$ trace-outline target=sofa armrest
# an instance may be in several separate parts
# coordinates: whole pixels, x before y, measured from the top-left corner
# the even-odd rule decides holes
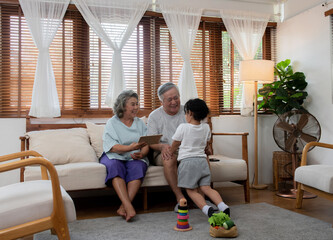
[[[214,136],[241,136],[242,154],[242,159],[246,161],[247,165],[248,163],[248,152],[247,135],[248,137],[249,133],[245,132],[221,133],[219,133],[213,132],[211,138],[210,144],[213,154],[213,147],[212,149],[213,140]]]
[[[333,144],[324,143],[320,142],[313,142],[315,141],[307,143],[303,149],[302,153],[302,157],[300,166],[303,166],[307,165],[307,154],[309,150],[316,146],[320,147],[333,149]]]

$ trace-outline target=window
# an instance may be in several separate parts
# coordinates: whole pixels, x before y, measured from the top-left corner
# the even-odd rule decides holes
[[[61,110],[75,114],[82,112],[89,112],[109,110],[104,103],[110,77],[113,51],[103,43],[89,27],[74,6],[70,5],[59,29],[50,47],[50,53],[54,71]],[[126,83],[126,88],[136,91],[140,97],[140,108],[149,112],[160,106],[156,92],[159,85],[169,81],[177,83],[183,65],[183,61],[173,41],[163,18],[148,13],[142,19],[122,51],[123,64]],[[192,52],[191,61],[199,97],[205,99],[213,114],[238,114],[240,109],[241,93],[241,86],[238,80],[238,68],[240,57],[233,45],[221,19],[206,18],[201,21]],[[34,44],[24,17],[20,8],[16,5],[1,4],[1,30],[0,34],[1,40],[0,51],[1,55],[0,66],[0,117],[25,117],[26,112],[30,107],[38,51]],[[267,28],[261,45],[256,56],[257,59],[274,59],[275,28]]]

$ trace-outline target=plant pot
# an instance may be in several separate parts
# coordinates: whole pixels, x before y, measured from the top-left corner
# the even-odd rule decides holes
[[[210,236],[217,238],[233,238],[238,236],[238,234],[237,227],[235,226],[227,230],[225,228],[221,227],[216,228],[211,226],[210,227],[210,232],[209,230]]]

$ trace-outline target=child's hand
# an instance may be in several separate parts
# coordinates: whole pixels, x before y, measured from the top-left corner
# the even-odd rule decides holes
[[[207,156],[212,155],[213,152],[212,149],[210,145],[207,145],[205,149],[205,153]]]

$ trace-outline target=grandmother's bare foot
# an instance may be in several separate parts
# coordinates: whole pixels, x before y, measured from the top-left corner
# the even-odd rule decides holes
[[[126,219],[126,212],[122,204],[117,211],[117,214],[121,216],[125,219]]]
[[[136,212],[132,205],[131,205],[126,208],[125,206],[126,216],[126,221],[130,221],[136,214]]]

